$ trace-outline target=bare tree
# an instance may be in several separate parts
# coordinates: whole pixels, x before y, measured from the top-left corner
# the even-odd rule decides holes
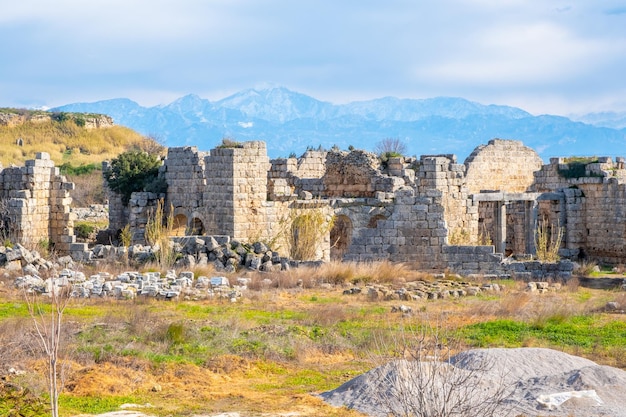
[[[62,285],[58,278],[51,278],[47,279],[48,291],[43,295],[32,289],[24,289],[24,297],[27,304],[29,313],[32,320],[40,349],[45,354],[47,361],[47,383],[49,392],[51,412],[52,417],[59,417],[58,399],[62,384],[60,380],[62,376],[59,360],[60,350],[62,339],[63,315],[71,297],[71,285]],[[41,300],[46,294],[50,298],[46,300]]]
[[[465,355],[453,356],[461,347],[461,337],[458,331],[446,329],[445,317],[439,317],[434,322],[425,317],[417,320],[405,319],[398,329],[385,337],[377,337],[377,360],[386,362],[372,371],[372,380],[377,381],[372,393],[373,397],[381,416],[426,417],[498,417],[510,415],[512,411],[507,400],[512,395],[513,387],[507,380],[506,375],[493,370],[495,364],[484,356],[478,355],[469,361]]]
[[[397,156],[404,155],[407,151],[407,147],[406,143],[398,138],[393,138],[389,137],[382,140],[376,143],[374,150],[377,155],[381,156]]]

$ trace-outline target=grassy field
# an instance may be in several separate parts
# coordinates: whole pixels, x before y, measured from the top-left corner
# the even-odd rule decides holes
[[[610,300],[626,305],[626,293],[580,288],[574,281],[557,292],[534,294],[524,292],[524,284],[511,281],[501,282],[504,291],[471,297],[415,301],[370,301],[365,294],[343,295],[343,284],[366,276],[370,281],[400,287],[407,281],[430,278],[404,266],[391,264],[371,265],[368,273],[352,264],[331,264],[315,270],[296,270],[272,276],[274,284],[266,287],[262,282],[269,275],[252,275],[252,285],[237,302],[213,300],[168,302],[145,299],[130,301],[94,299],[74,300],[66,310],[64,325],[65,388],[60,399],[62,416],[111,411],[126,403],[153,405],[146,412],[160,416],[236,411],[250,415],[292,412],[302,416],[359,416],[355,411],[330,407],[313,395],[334,388],[381,362],[391,352],[385,352],[381,341],[397,339],[407,329],[427,325],[457,336],[462,348],[531,346],[552,348],[589,358],[597,362],[626,369],[626,321],[623,315],[605,313],[602,308]],[[30,318],[22,298],[11,290],[10,278],[6,277],[0,295],[0,370],[12,368],[27,371],[22,375],[7,375],[10,384],[29,389],[18,396],[2,393],[11,401],[0,402],[0,415],[6,415],[9,406],[30,410],[37,416],[38,401],[45,399],[45,385],[42,381],[43,361],[38,352]],[[391,307],[401,303],[413,307],[411,316],[391,312]],[[338,283],[332,286],[320,286],[319,282]]]

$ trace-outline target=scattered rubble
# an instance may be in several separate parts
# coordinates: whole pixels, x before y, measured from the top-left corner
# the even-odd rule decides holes
[[[413,301],[423,299],[438,299],[455,298],[467,296],[474,296],[484,292],[501,292],[501,286],[496,283],[485,283],[481,285],[464,281],[458,281],[441,279],[434,281],[419,281],[407,282],[404,287],[395,289],[388,286],[379,284],[366,286],[364,291],[361,287],[353,287],[343,291],[343,295],[351,295],[365,293],[370,300],[390,300]],[[405,312],[400,307],[398,311]]]
[[[101,272],[87,277],[81,272],[68,269],[63,269],[56,277],[44,279],[35,275],[28,275],[17,277],[14,283],[15,287],[21,290],[43,294],[49,294],[65,288],[71,288],[71,296],[77,298],[104,297],[112,297],[118,299],[133,299],[141,296],[167,300],[175,299],[194,300],[213,298],[225,299],[235,302],[247,288],[247,278],[238,278],[232,286],[227,277],[212,277],[200,276],[196,279],[192,271],[184,271],[177,274],[174,270],[170,270],[163,276],[158,272],[145,272],[127,271],[115,276],[105,272]]]

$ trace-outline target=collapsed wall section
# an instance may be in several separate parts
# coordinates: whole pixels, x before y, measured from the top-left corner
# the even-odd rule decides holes
[[[326,170],[322,179],[323,189],[322,196],[328,198],[369,198],[374,197],[376,192],[393,192],[404,184],[404,180],[398,177],[385,175],[380,171],[380,162],[375,154],[360,150],[355,150],[348,152],[332,150],[327,154],[325,164]]]

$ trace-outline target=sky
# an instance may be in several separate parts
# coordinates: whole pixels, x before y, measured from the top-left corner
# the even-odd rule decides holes
[[[626,0],[184,0],[0,0],[0,107],[51,107],[78,102],[91,102],[115,98],[129,98],[144,106],[167,104],[189,93],[214,101],[245,89],[277,85],[337,104],[390,96],[402,98],[460,97],[481,103],[516,106],[535,114],[569,115],[605,111],[626,111]]]

